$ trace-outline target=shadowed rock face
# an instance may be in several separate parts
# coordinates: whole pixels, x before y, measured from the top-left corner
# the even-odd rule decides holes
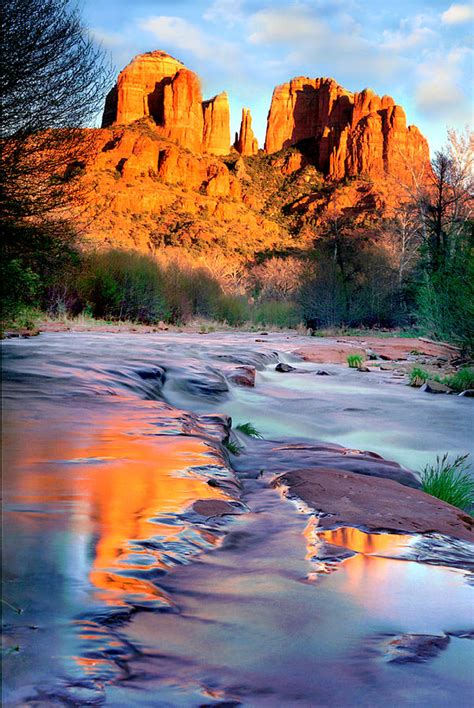
[[[273,153],[302,141],[308,141],[312,160],[318,169],[331,178],[336,179],[363,174],[381,178],[391,176],[411,183],[413,173],[422,174],[429,162],[429,151],[427,142],[415,126],[407,127],[405,114],[402,107],[396,105],[391,97],[385,96],[381,98],[369,89],[353,94],[341,87],[332,79],[298,77],[274,90],[268,118],[265,148],[266,153]]]

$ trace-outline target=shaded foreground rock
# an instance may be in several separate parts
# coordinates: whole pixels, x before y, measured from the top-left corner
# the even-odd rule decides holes
[[[316,472],[321,468],[328,468],[370,476],[379,477],[395,480],[409,487],[417,488],[421,486],[416,476],[410,471],[402,467],[396,462],[384,459],[376,453],[345,448],[336,444],[325,443],[265,441],[248,441],[247,449],[249,454],[242,457],[239,461],[237,467],[238,471],[251,476],[255,476],[255,470],[263,469],[274,474],[289,472],[306,468],[310,468]]]
[[[371,477],[337,469],[320,467],[314,468],[293,470],[282,475],[273,482],[274,486],[286,486],[290,496],[296,496],[321,515],[319,523],[322,530],[342,526],[357,526],[375,530],[415,533],[431,533],[436,532],[468,541],[474,542],[474,519],[462,511],[419,490],[403,486],[393,480]]]
[[[227,379],[234,384],[239,386],[254,387],[255,385],[256,369],[251,366],[242,365],[230,371],[227,375]]]
[[[275,367],[275,371],[282,373],[286,373],[294,371],[296,371],[296,368],[286,363],[280,362]]]
[[[436,394],[443,393],[450,393],[453,391],[449,387],[444,384],[440,383],[436,381],[428,381],[419,389],[425,392]]]

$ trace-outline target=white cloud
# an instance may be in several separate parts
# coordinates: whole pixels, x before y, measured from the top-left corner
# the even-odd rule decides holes
[[[298,5],[292,7],[276,9],[261,10],[250,17],[250,24],[252,31],[248,40],[253,44],[288,43],[311,39],[315,41],[324,33],[325,24],[312,15],[306,6]]]
[[[244,20],[242,8],[242,0],[215,0],[206,10],[203,15],[204,19],[215,23],[222,22],[231,27]]]
[[[104,30],[98,29],[90,29],[90,34],[93,38],[95,40],[107,48],[121,47],[125,43],[126,39],[124,35],[117,32],[108,32]]]
[[[473,52],[468,48],[455,48],[446,55],[431,56],[418,67],[418,75],[419,79],[415,89],[415,100],[418,110],[425,115],[455,121],[469,119],[470,107],[470,100],[465,90],[464,79],[466,66],[472,59]]]
[[[206,33],[196,26],[181,17],[171,16],[153,16],[138,22],[138,28],[153,34],[157,42],[157,47],[172,51],[180,50],[193,54],[197,59],[214,62],[218,61],[222,66],[232,69],[238,64],[239,58],[238,45]]]
[[[401,20],[398,30],[394,31],[385,30],[382,34],[382,40],[380,46],[384,49],[395,51],[407,51],[433,41],[437,33],[428,25],[433,23],[434,18],[427,15],[417,15],[411,18],[406,18]]]
[[[155,16],[139,22],[139,28],[153,34],[159,42],[176,48],[190,51],[200,58],[205,58],[209,55],[208,44],[206,38],[199,28],[196,27],[186,20],[180,17],[170,16]]]
[[[474,7],[470,4],[452,4],[446,11],[441,14],[441,19],[444,24],[451,25],[461,24],[472,21],[474,18]]]

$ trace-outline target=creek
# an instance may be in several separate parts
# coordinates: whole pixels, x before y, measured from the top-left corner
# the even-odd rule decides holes
[[[452,564],[441,554],[435,563],[419,562],[413,550],[427,539],[405,534],[371,533],[349,527],[321,532],[314,511],[274,490],[263,447],[236,433],[244,453],[231,466],[221,441],[228,431],[227,415],[235,424],[251,421],[267,440],[300,442],[316,440],[374,452],[415,470],[441,453],[472,452],[472,400],[454,396],[431,396],[406,386],[386,372],[360,373],[339,365],[305,364],[292,354],[305,338],[271,333],[262,343],[246,333],[61,334],[3,343],[4,544],[3,596],[12,606],[3,606],[5,705],[208,706],[424,706],[471,705],[474,626],[471,577],[466,564]],[[234,385],[231,374],[239,364],[257,368],[255,388]],[[195,501],[226,504],[229,514],[197,513]],[[293,363],[302,373],[277,373],[277,361]],[[349,553],[321,554],[322,542]],[[458,542],[466,558],[472,549]],[[330,375],[314,375],[322,368]]]

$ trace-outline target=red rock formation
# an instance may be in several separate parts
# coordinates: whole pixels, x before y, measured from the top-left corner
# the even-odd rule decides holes
[[[113,123],[128,124],[147,115],[152,116],[157,124],[162,124],[163,91],[165,82],[175,75],[185,65],[162,51],[153,51],[136,57],[120,72],[116,84],[107,97],[102,122],[102,127],[107,127]]]
[[[348,92],[331,79],[312,79],[300,77],[275,88],[268,117],[265,151],[272,153],[304,140],[309,140],[308,149],[317,168],[332,179],[341,179],[347,176],[365,175],[377,178],[390,176],[403,181],[411,181],[413,173],[422,173],[429,161],[428,144],[415,126],[406,126],[405,112],[388,96],[378,97],[370,88],[355,94]]]
[[[185,68],[182,63],[160,50],[135,57],[132,61],[119,75],[116,85],[107,96],[101,125],[105,127],[115,124],[128,124],[145,117],[150,116],[161,129],[163,137],[169,138],[194,151],[201,151],[203,135],[203,118],[201,88],[198,76]]]
[[[184,68],[179,70],[169,82],[164,84],[163,99],[163,117],[162,124],[164,131],[164,136],[198,153],[202,148],[203,124],[202,98],[200,84],[197,75]]]
[[[204,124],[203,135],[203,150],[214,155],[227,155],[230,151],[230,112],[227,94],[224,91],[213,98],[202,103]]]
[[[172,140],[196,152],[203,151],[218,155],[228,154],[230,150],[230,115],[227,95],[223,93],[203,103],[199,79],[196,74],[190,71],[180,62],[162,51],[155,51],[135,57],[131,63],[120,73],[116,84],[106,98],[102,122],[102,128],[117,124],[125,125],[149,116],[159,128],[162,136]]]
[[[258,142],[254,135],[252,128],[252,121],[250,109],[244,108],[243,107],[240,130],[238,138],[236,137],[235,147],[240,154],[245,156],[248,155],[255,155],[258,151]]]

